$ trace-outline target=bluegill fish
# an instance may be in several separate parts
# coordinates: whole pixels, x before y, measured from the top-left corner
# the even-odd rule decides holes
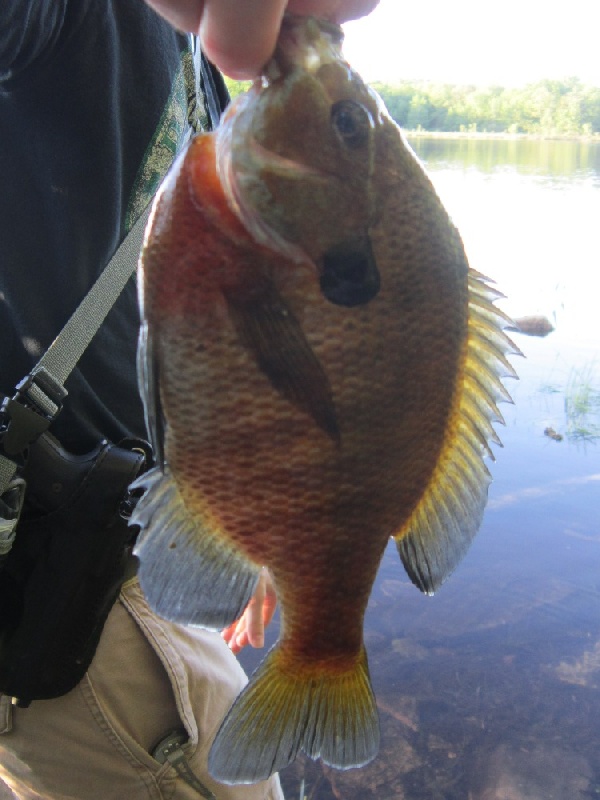
[[[410,579],[424,592],[433,592],[460,561],[480,525],[490,477],[483,458],[497,439],[492,424],[502,419],[496,403],[509,399],[500,378],[514,374],[506,356],[514,347],[502,331],[510,321],[493,305],[498,293],[468,265],[461,240],[416,157],[379,99],[342,58],[340,28],[317,20],[286,18],[276,53],[261,79],[231,106],[217,132],[196,136],[175,164],[157,196],[143,248],[139,278],[143,322],[140,352],[141,383],[159,467],[143,480],[146,492],[133,519],[144,529],[138,546],[141,585],[157,612],[181,622],[222,628],[239,616],[252,594],[261,566],[266,565],[274,578],[282,612],[281,637],[230,710],[213,743],[208,767],[216,779],[233,783],[260,780],[291,763],[300,750],[339,769],[364,765],[378,752],[378,721],[362,634],[364,612],[387,541],[393,536]]]

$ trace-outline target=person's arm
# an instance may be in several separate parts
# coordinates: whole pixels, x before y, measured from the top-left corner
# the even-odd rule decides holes
[[[61,30],[65,14],[66,0],[2,0],[2,9],[0,15],[0,83],[16,78],[25,71],[52,48]]]
[[[366,15],[375,8],[379,0],[243,0],[145,0],[157,11],[179,29],[198,35],[204,53],[220,70],[232,78],[241,79],[255,77],[273,53],[283,15],[286,10],[297,14],[312,14],[340,23]]]

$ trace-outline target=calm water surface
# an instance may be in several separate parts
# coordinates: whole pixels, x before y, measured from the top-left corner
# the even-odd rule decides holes
[[[412,141],[463,236],[471,265],[493,279],[508,298],[499,304],[510,316],[545,315],[556,329],[544,338],[513,335],[526,358],[513,359],[521,380],[506,382],[516,404],[502,406],[507,425],[499,430],[504,445],[491,469],[494,477],[484,523],[466,559],[434,598],[422,596],[407,579],[393,546],[387,550],[367,612],[366,633],[371,669],[381,717],[382,743],[380,757],[366,768],[341,773],[302,761],[281,775],[288,799],[323,800],[585,800],[600,796],[600,340],[598,319],[600,315],[600,146],[557,142],[437,141]],[[257,656],[250,654],[244,662],[251,670]]]
[[[369,767],[341,773],[301,759],[281,775],[287,800],[588,800],[600,794],[600,145],[560,142],[416,140],[412,142],[463,236],[471,265],[495,280],[507,297],[500,305],[512,316],[544,315],[556,329],[544,339],[513,335],[526,358],[513,359],[521,380],[507,382],[516,404],[502,407],[507,425],[499,431],[505,446],[491,467],[494,479],[482,528],[463,563],[434,598],[422,596],[407,580],[394,546],[386,551],[366,617],[366,638],[382,728],[381,754]],[[243,663],[251,672],[264,653],[242,653]],[[269,631],[268,646],[277,638],[277,624]]]

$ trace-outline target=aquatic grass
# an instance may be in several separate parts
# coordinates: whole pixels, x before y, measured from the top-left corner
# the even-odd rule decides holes
[[[554,384],[544,383],[540,385],[538,390],[540,394],[548,395],[553,394],[557,394],[561,392],[561,388]]]
[[[595,361],[580,369],[573,369],[566,387],[564,404],[566,420],[566,436],[571,441],[577,442],[594,443],[600,439],[600,380],[597,375]]]

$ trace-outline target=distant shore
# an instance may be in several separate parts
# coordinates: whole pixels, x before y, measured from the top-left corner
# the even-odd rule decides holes
[[[551,134],[513,133],[503,132],[445,131],[412,130],[403,128],[404,134],[410,138],[437,139],[445,139],[454,140],[458,139],[471,140],[534,141],[563,141],[587,143],[600,143],[600,134],[582,135]]]

